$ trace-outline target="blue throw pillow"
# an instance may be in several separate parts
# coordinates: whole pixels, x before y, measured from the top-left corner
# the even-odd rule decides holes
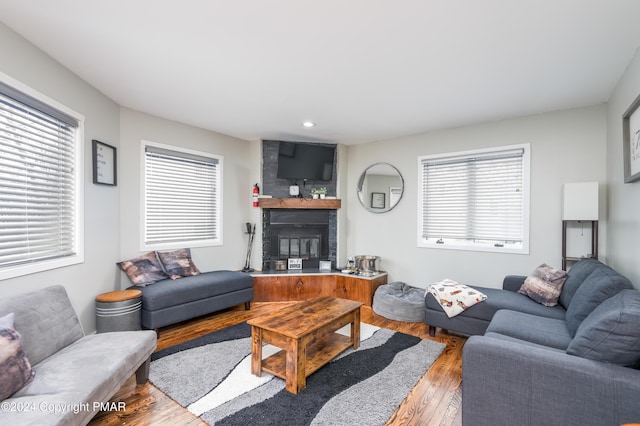
[[[576,291],[567,310],[565,318],[570,334],[574,337],[583,320],[598,306],[604,301],[608,299],[624,289],[633,289],[633,286],[629,280],[609,267],[604,266],[594,270],[584,281]]]
[[[636,290],[623,290],[616,295],[604,301],[589,315],[584,320],[579,327],[574,338],[567,348],[567,353],[589,359],[625,366],[635,366],[640,360],[640,292]]]
[[[567,273],[567,277],[563,285],[562,291],[559,298],[558,303],[566,309],[568,308],[574,295],[580,286],[591,273],[596,269],[607,266],[595,259],[587,258],[588,259],[583,259],[574,264]]]

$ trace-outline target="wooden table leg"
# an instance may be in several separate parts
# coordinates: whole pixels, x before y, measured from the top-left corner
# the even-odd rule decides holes
[[[358,349],[360,345],[360,309],[358,309],[353,312],[351,327],[351,340],[353,345],[353,349]]]
[[[306,387],[306,342],[298,339],[291,339],[286,350],[286,390],[292,393],[296,394]]]
[[[252,326],[252,330],[251,363],[251,373],[259,377],[261,376],[262,366],[262,329],[258,327]]]

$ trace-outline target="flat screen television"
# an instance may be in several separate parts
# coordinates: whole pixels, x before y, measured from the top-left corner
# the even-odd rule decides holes
[[[279,147],[277,177],[282,179],[295,180],[307,180],[330,181],[332,178],[335,153],[335,145],[293,142],[284,142],[280,141]]]

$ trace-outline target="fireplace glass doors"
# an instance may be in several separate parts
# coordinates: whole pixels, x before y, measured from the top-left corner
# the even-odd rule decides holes
[[[321,235],[317,235],[315,236],[306,237],[294,236],[279,236],[278,247],[278,259],[282,260],[290,258],[315,259],[320,258]]]
[[[290,258],[302,258],[304,268],[319,268],[319,260],[325,260],[329,258],[329,211],[319,210],[272,210],[269,215],[268,232],[269,240],[268,249],[264,254],[270,265],[277,260],[286,260]]]

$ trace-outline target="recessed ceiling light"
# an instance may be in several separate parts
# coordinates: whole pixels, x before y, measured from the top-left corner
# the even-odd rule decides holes
[[[308,128],[316,126],[315,125],[315,123],[310,121],[306,121],[302,123],[303,126]]]

